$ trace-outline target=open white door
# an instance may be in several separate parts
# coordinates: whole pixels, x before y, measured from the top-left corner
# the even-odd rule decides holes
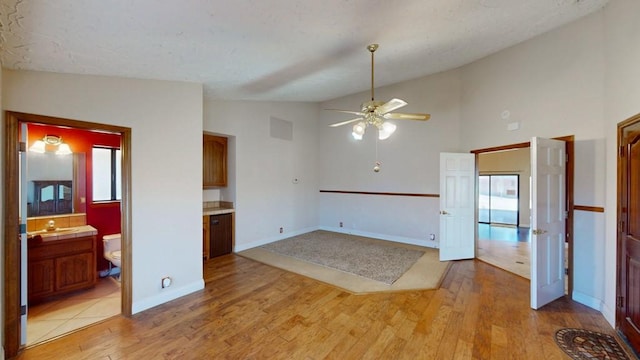
[[[531,262],[531,309],[537,309],[564,295],[564,275],[565,221],[565,196],[566,160],[565,145],[563,141],[539,138],[534,137],[531,141],[532,210]]]
[[[440,245],[440,261],[475,258],[475,155],[459,153],[440,153]]]

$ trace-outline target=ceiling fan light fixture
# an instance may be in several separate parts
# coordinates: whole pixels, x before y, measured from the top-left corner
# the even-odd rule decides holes
[[[386,123],[385,120],[392,119],[426,121],[430,118],[430,114],[399,113],[394,111],[407,105],[407,102],[401,99],[394,98],[386,102],[376,101],[374,95],[374,53],[378,48],[378,44],[372,44],[366,47],[371,54],[371,99],[361,104],[360,111],[353,111],[334,109],[326,109],[356,115],[360,117],[331,124],[328,126],[333,127],[356,123],[352,129],[352,136],[358,140],[362,139],[368,125],[375,126],[378,130],[378,139],[383,140],[388,138],[393,134],[396,129],[396,124]]]
[[[353,133],[355,139],[356,135],[360,136],[358,140],[362,139],[363,134],[364,135],[367,125],[368,124],[363,121],[361,121],[359,122],[353,126]]]
[[[384,140],[390,137],[395,131],[397,127],[396,125],[388,122],[384,122],[379,128],[378,135],[379,140]]]

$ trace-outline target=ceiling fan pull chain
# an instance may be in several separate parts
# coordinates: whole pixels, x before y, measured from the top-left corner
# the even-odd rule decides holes
[[[378,159],[378,137],[376,137],[375,140],[375,156],[376,160],[375,165],[373,169],[373,171],[377,173],[378,172],[380,171],[380,166],[381,164]]]

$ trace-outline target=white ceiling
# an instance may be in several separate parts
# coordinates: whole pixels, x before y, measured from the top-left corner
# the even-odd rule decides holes
[[[203,84],[208,98],[292,101],[323,101],[366,90],[370,88],[370,55],[365,46],[378,42],[381,46],[375,54],[375,78],[377,87],[415,78],[458,67],[577,19],[604,7],[608,0],[293,0],[110,0],[0,0],[0,58],[3,68],[197,82]]]

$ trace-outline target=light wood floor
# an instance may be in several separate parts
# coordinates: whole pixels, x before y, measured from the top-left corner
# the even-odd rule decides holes
[[[485,224],[478,224],[478,233],[477,250],[476,255],[478,259],[523,277],[530,280],[530,251],[529,230],[525,228],[520,228],[500,226]]]
[[[26,350],[18,359],[324,359],[567,359],[566,355],[554,344],[553,335],[559,329],[565,327],[583,328],[613,334],[611,328],[600,313],[567,299],[561,299],[537,311],[529,310],[529,281],[477,260],[454,261],[439,290],[410,291],[393,293],[353,295],[332,286],[235,255],[227,255],[207,262],[205,266],[206,289],[127,318],[118,316],[60,339]]]

